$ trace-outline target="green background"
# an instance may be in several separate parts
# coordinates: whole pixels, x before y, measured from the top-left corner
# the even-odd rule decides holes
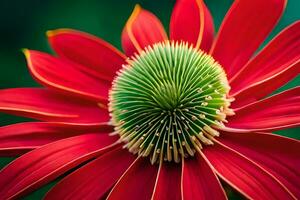
[[[0,3],[0,55],[0,89],[18,87],[33,87],[38,86],[32,79],[27,70],[24,57],[20,51],[21,48],[37,49],[42,51],[51,52],[44,33],[48,30],[59,28],[72,28],[88,32],[98,36],[102,38],[121,49],[120,41],[120,37],[122,29],[135,4],[138,3],[143,7],[155,13],[162,21],[167,30],[172,9],[175,2],[174,0],[142,0],[138,1],[132,0],[75,0],[71,1],[63,0],[59,1],[41,0],[28,0],[24,1],[20,0],[2,0]],[[300,19],[300,0],[289,0],[285,13],[277,26],[266,41],[268,41],[282,29],[293,22]],[[211,11],[215,22],[217,30],[225,14],[233,0],[205,0]],[[0,126],[28,120],[21,118],[0,114]],[[40,199],[48,189],[56,183],[54,182],[46,186],[30,195],[25,199]],[[278,132],[280,134],[300,139],[299,128],[295,128]],[[300,77],[298,77],[276,92],[299,85],[300,85]],[[0,158],[0,169],[14,159],[12,158]],[[240,199],[239,195],[228,188],[229,194],[231,199]]]

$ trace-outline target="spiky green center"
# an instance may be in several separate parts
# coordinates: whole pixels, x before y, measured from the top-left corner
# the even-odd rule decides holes
[[[179,162],[183,158],[189,156],[193,156],[196,151],[201,151],[203,145],[209,145],[213,144],[213,137],[220,134],[214,127],[221,126],[230,110],[229,108],[230,102],[227,98],[229,87],[226,76],[221,66],[210,56],[184,43],[165,42],[156,44],[129,60],[127,65],[124,66],[114,81],[110,94],[110,102],[109,107],[112,119],[112,123],[116,127],[116,131],[125,143],[130,152],[137,153],[142,156],[150,156],[151,163],[162,162],[163,160]]]

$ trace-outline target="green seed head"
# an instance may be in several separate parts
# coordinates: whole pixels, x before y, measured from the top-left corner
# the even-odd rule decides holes
[[[149,156],[152,163],[161,162],[164,160],[178,162],[185,157],[193,156],[196,151],[200,151],[204,145],[213,145],[213,136],[218,136],[219,133],[216,128],[223,125],[222,121],[226,121],[226,115],[232,113],[229,108],[230,100],[226,97],[229,91],[229,87],[226,75],[221,66],[210,56],[201,51],[197,50],[185,43],[177,43],[169,42],[159,43],[148,47],[138,55],[135,55],[119,72],[113,84],[110,94],[110,100],[109,107],[113,124],[121,139],[126,145],[130,152],[137,153],[141,156]]]

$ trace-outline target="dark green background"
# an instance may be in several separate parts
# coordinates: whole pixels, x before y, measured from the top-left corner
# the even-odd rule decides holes
[[[167,29],[171,13],[175,0],[89,0],[75,0],[71,1],[63,0],[59,1],[41,0],[28,0],[24,1],[20,0],[2,0],[0,3],[0,55],[0,89],[4,88],[21,87],[31,87],[37,85],[30,76],[27,70],[24,57],[20,51],[20,49],[25,47],[30,49],[34,49],[51,52],[44,33],[48,30],[59,28],[72,28],[77,29],[91,33],[100,37],[111,43],[120,49],[120,37],[122,29],[135,4],[138,3],[143,7],[153,12],[160,18]],[[295,21],[300,19],[300,0],[289,0],[285,13],[278,25],[267,40],[268,41],[276,34],[285,27]],[[215,21],[216,27],[218,28],[227,10],[231,4],[233,0],[206,0],[207,4],[211,11]],[[5,125],[27,120],[26,119],[0,114],[0,125]],[[53,184],[53,183],[46,186],[40,190],[27,197],[27,199],[40,199],[43,195]],[[280,134],[300,139],[299,128],[277,132]],[[300,76],[279,90],[290,88],[300,84]],[[0,168],[4,166],[14,158],[0,158]],[[239,198],[238,196],[230,191],[230,197],[235,198]]]

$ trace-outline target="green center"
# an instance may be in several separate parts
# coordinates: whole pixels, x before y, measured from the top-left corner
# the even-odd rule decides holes
[[[232,111],[229,109],[230,101],[227,97],[229,87],[225,73],[220,65],[210,56],[201,51],[197,50],[185,43],[164,42],[153,45],[131,59],[118,74],[113,84],[110,94],[110,102],[109,107],[113,124],[121,139],[126,145],[130,152],[137,153],[141,156],[149,156],[152,163],[167,161],[173,161],[178,162],[185,157],[193,156],[196,151],[201,151],[204,145],[213,145],[213,137],[218,136],[219,132],[214,129],[222,125],[227,115]]]

